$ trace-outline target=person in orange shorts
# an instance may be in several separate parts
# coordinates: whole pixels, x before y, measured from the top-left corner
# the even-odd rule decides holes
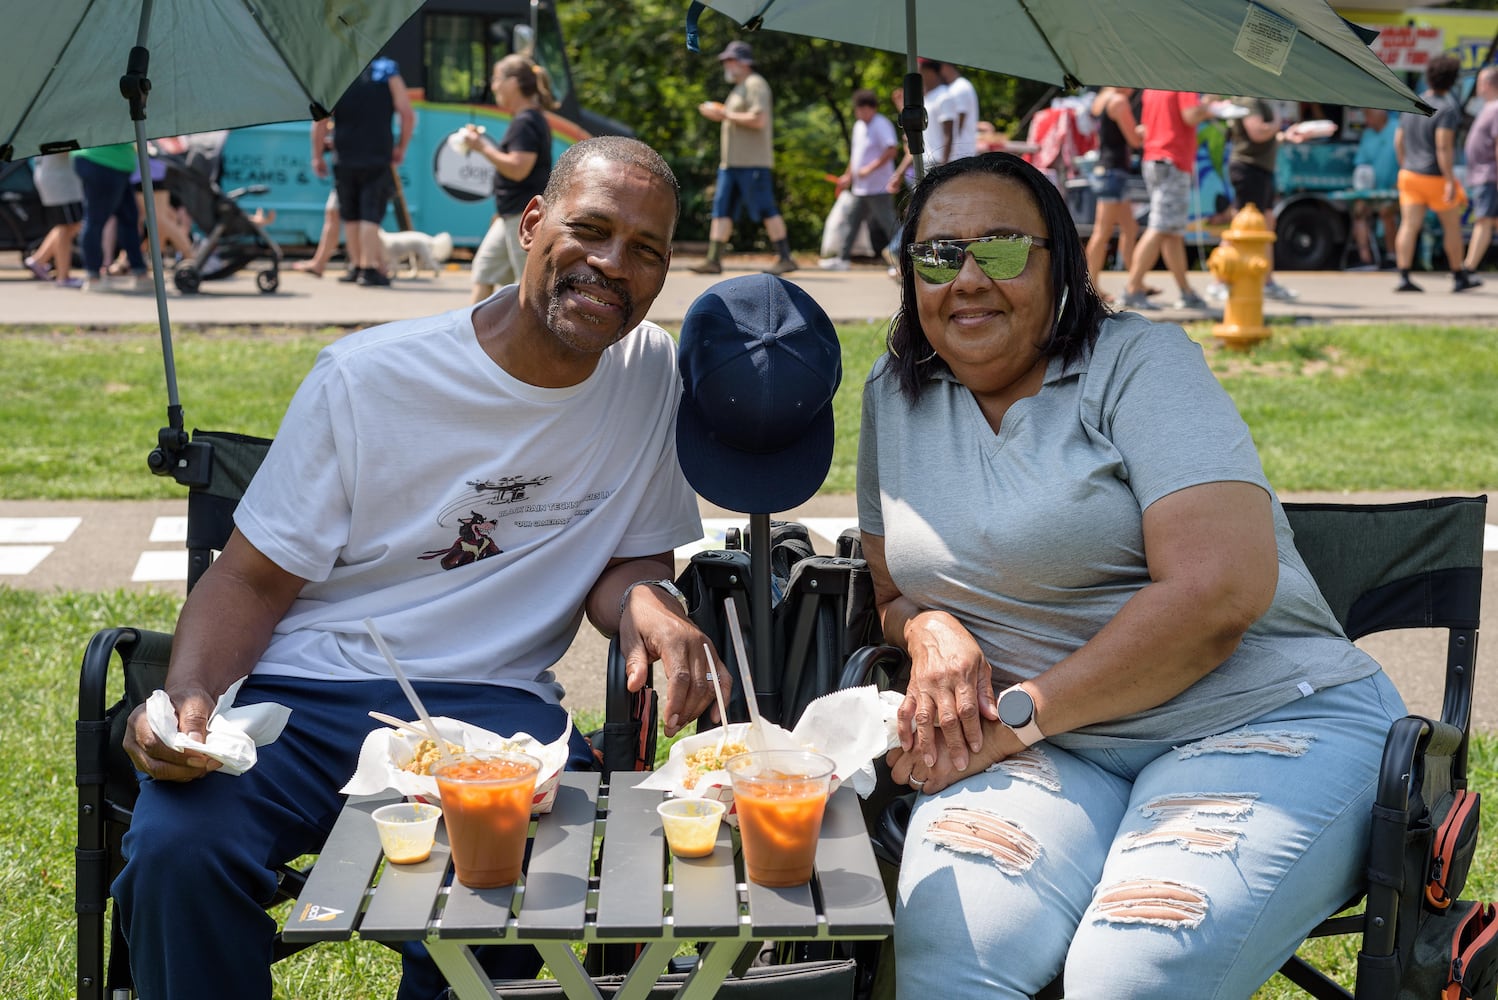
[[[1428,88],[1420,97],[1436,110],[1429,118],[1410,113],[1403,114],[1395,134],[1395,145],[1400,164],[1397,185],[1402,213],[1396,239],[1396,256],[1400,275],[1399,292],[1423,292],[1409,275],[1427,209],[1436,212],[1442,229],[1445,254],[1453,276],[1453,292],[1462,292],[1481,285],[1464,267],[1460,218],[1467,198],[1454,173],[1456,132],[1461,120],[1461,105],[1452,91],[1460,70],[1459,58],[1449,52],[1433,58],[1425,69]]]

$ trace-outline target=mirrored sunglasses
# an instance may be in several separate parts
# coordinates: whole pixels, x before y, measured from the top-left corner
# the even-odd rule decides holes
[[[995,281],[1016,278],[1025,269],[1031,246],[1049,249],[1049,239],[1025,235],[1003,236],[998,235],[958,240],[939,240],[909,244],[906,250],[916,274],[928,283],[945,284],[954,280],[962,268],[966,255],[971,254],[984,274]]]

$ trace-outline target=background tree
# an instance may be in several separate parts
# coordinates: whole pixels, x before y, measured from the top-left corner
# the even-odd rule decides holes
[[[903,81],[904,55],[772,31],[744,33],[729,19],[709,10],[699,20],[701,53],[690,53],[685,46],[686,0],[566,0],[557,6],[581,103],[627,125],[669,161],[683,188],[683,213],[677,239],[689,242],[705,241],[719,153],[719,126],[702,118],[695,108],[703,100],[722,100],[729,89],[715,55],[738,37],[753,45],[758,71],[768,80],[775,94],[776,184],[792,247],[803,250],[819,247],[824,221],[835,197],[828,175],[838,175],[846,164],[852,123],[852,91],[865,86],[882,95],[881,113],[894,117],[888,94]],[[968,73],[979,93],[981,116],[1007,132],[1049,88],[999,74],[974,71]],[[734,250],[764,249],[762,228],[740,225],[734,230]]]

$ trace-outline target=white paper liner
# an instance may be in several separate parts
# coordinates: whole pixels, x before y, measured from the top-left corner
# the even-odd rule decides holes
[[[810,703],[792,732],[770,723],[761,723],[763,740],[766,749],[812,750],[830,756],[835,763],[832,789],[847,781],[862,798],[875,788],[874,760],[899,744],[896,714],[904,696],[869,685],[832,692]],[[672,745],[667,761],[640,783],[639,787],[669,791],[676,797],[716,799],[726,804],[725,823],[738,826],[729,776],[723,769],[700,775],[691,789],[685,783],[690,773],[685,762],[687,755],[725,739],[729,743],[746,743],[750,723],[738,723],[683,738]]]
[[[368,795],[390,790],[427,802],[440,803],[440,794],[435,778],[403,769],[414,757],[423,737],[401,730],[383,727],[372,730],[365,738],[354,774],[340,792],[351,795]],[[447,743],[459,745],[467,751],[498,750],[521,752],[537,757],[542,762],[532,806],[533,815],[552,810],[561,773],[569,756],[573,722],[569,712],[564,733],[555,741],[546,745],[524,732],[506,737],[452,718],[436,717],[431,720]],[[423,725],[417,721],[409,724],[421,731]]]
[[[235,696],[244,682],[242,678],[228,688],[218,700],[208,724],[205,741],[200,741],[179,731],[176,710],[168,694],[162,688],[152,692],[146,703],[147,719],[157,737],[173,749],[197,751],[221,763],[220,773],[238,775],[254,766],[258,758],[256,747],[272,743],[282,732],[292,710],[285,706],[269,702],[233,708]]]

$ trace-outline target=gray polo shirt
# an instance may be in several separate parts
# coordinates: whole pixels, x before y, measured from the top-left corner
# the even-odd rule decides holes
[[[945,371],[931,376],[916,407],[906,402],[894,377],[881,377],[887,358],[876,363],[864,391],[858,474],[860,530],[884,537],[887,563],[896,587],[920,606],[948,610],[970,630],[997,671],[1018,678],[1034,677],[1084,645],[1148,582],[1141,513],[1157,499],[1188,486],[1219,481],[1247,481],[1270,491],[1247,426],[1205,363],[1201,349],[1178,328],[1125,313],[1105,321],[1092,356],[1067,366],[1052,358],[1040,393],[1011,405],[996,436],[988,426],[970,392]],[[1233,728],[1312,691],[1371,675],[1379,665],[1345,638],[1294,548],[1289,524],[1275,505],[1280,578],[1272,605],[1230,658],[1178,696],[1155,708],[1051,738],[1058,746],[1091,747],[1140,740],[1190,740]]]

